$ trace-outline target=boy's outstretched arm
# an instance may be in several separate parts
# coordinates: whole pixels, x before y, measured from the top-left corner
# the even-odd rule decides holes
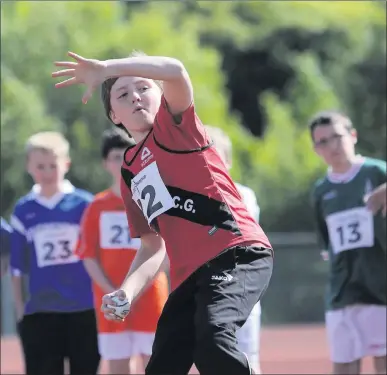
[[[67,77],[66,80],[56,84],[56,87],[64,87],[76,84],[84,84],[88,87],[83,98],[84,104],[88,101],[97,87],[108,78],[126,76],[134,76],[163,81],[163,89],[165,98],[168,104],[169,109],[172,115],[177,115],[185,111],[191,104],[193,100],[193,88],[188,74],[184,66],[180,61],[173,58],[156,56],[146,56],[132,57],[102,61],[85,58],[69,51],[68,55],[73,58],[76,62],[55,62],[55,65],[65,69],[52,73],[52,77]]]

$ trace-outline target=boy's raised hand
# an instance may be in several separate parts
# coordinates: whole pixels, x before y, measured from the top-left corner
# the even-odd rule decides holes
[[[65,69],[58,71],[52,73],[52,77],[68,77],[68,78],[56,84],[55,87],[60,88],[70,86],[76,84],[83,84],[87,86],[86,91],[82,99],[82,101],[85,105],[91,97],[96,88],[106,79],[105,72],[106,64],[102,61],[91,59],[87,59],[72,52],[68,52],[68,55],[76,61],[63,61],[55,62],[54,65]]]

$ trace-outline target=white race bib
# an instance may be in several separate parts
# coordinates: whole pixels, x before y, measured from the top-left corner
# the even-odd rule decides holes
[[[329,215],[326,220],[330,239],[334,253],[337,253],[358,248],[365,248],[374,246],[374,231],[373,214],[366,207],[358,207],[360,208],[355,208]]]
[[[34,233],[33,238],[36,254],[38,267],[42,268],[43,267],[75,263],[79,261],[79,257],[74,254],[79,234],[79,226],[72,224],[57,224],[53,225],[49,225],[40,227]]]
[[[152,162],[137,175],[132,180],[131,187],[133,198],[144,214],[149,224],[150,224],[152,220],[174,206],[173,200],[161,178],[156,162]]]
[[[141,241],[138,239],[132,239],[130,236],[127,219],[126,213],[121,211],[106,211],[101,213],[100,218],[100,244],[101,248],[106,249],[119,249],[126,248],[137,249],[140,247]]]

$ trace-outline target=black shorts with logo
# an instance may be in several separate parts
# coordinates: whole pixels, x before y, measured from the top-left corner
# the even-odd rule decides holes
[[[187,374],[194,362],[201,375],[229,374],[242,375],[247,375],[251,373],[246,355],[238,351],[235,332],[244,324],[253,308],[263,295],[270,281],[273,265],[272,250],[253,246],[236,246],[225,251],[218,256],[201,267],[170,294],[158,323],[151,358],[146,369],[146,375],[176,375]]]

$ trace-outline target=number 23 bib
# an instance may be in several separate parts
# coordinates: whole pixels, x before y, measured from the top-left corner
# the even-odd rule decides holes
[[[59,225],[61,224],[40,229],[34,236],[34,241],[37,259],[37,264],[39,268],[66,264],[78,262],[79,258],[74,252],[79,234],[79,227],[76,225]]]
[[[136,203],[142,211],[148,222],[149,225],[153,219],[165,212],[174,206],[174,202],[163,181],[160,175],[156,162],[150,164],[132,179],[131,187],[133,198]]]
[[[366,207],[358,207],[360,208],[355,208],[329,215],[326,220],[332,249],[334,253],[360,248],[365,248],[374,246],[374,226],[372,213]]]

